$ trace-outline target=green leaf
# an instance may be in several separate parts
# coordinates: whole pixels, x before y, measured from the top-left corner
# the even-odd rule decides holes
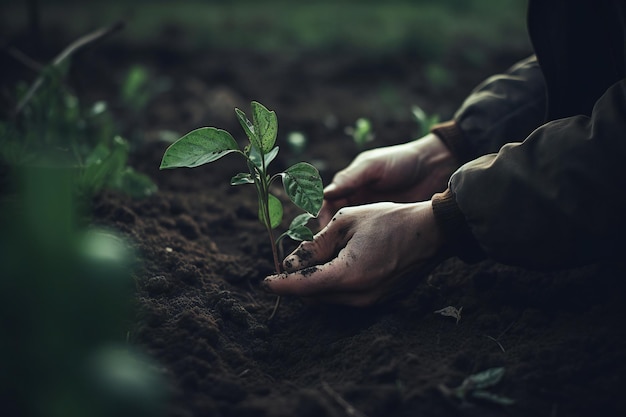
[[[467,391],[472,390],[479,390],[490,387],[499,383],[503,376],[505,372],[505,368],[501,367],[497,367],[495,368],[491,368],[481,372],[471,375],[464,380],[461,387]]]
[[[308,227],[304,226],[301,226],[296,228],[287,230],[286,234],[292,239],[296,241],[308,241],[313,240],[314,235],[312,231]]]
[[[268,194],[268,205],[270,221],[270,227],[273,229],[279,226],[282,221],[283,213],[283,208],[282,204],[279,199],[272,195],[273,194]],[[267,226],[267,222],[265,221],[265,217],[260,206],[259,208],[259,219],[261,223]]]
[[[265,155],[265,170],[262,166],[262,157],[257,147],[255,146],[250,146],[248,150],[248,157],[254,164],[256,166],[263,171],[265,171],[271,162],[275,159],[278,154],[279,150],[278,146],[274,147],[270,152]]]
[[[259,137],[258,139],[257,133],[254,126],[247,117],[245,113],[239,109],[235,107],[235,112],[239,122],[244,130],[250,141],[250,143],[259,149],[262,149],[261,143]]]
[[[103,188],[108,185],[115,187],[115,183],[118,177],[122,175],[127,162],[129,150],[129,143],[118,135],[113,140],[111,149],[102,143],[95,147],[91,154],[86,159],[87,165],[83,167],[82,173],[79,180],[79,187],[85,191],[92,193],[97,193]]]
[[[285,234],[295,241],[313,240],[313,233],[306,225],[313,216],[309,213],[302,213],[294,218]]]
[[[265,158],[265,163],[266,167],[275,159],[278,154],[279,150],[279,148],[280,147],[276,146],[270,152],[266,153]]]
[[[168,147],[165,152],[161,164],[160,169],[166,169],[182,167],[194,167],[215,161],[229,153],[239,151],[237,142],[233,138],[227,131],[211,127],[204,127],[192,131],[187,134]]]
[[[323,187],[321,178],[317,169],[309,163],[301,162],[289,167],[283,174],[283,183],[285,191],[293,203],[312,215],[316,217],[321,208],[323,200]]]
[[[251,174],[249,173],[239,173],[232,177],[232,178],[229,184],[233,186],[247,184],[252,184],[255,182],[254,181]]]
[[[277,137],[278,125],[276,113],[274,111],[270,111],[261,104],[254,101],[251,104],[254,130],[260,143],[259,149],[265,154],[269,153],[273,148]]]
[[[314,217],[309,213],[302,213],[294,218],[290,224],[289,229],[295,229],[299,227],[306,226],[306,225],[310,219]]]
[[[510,398],[491,393],[491,392],[480,390],[471,392],[471,396],[475,399],[481,400],[485,401],[504,406],[509,406],[514,404],[516,401]]]
[[[116,179],[114,184],[112,184],[113,188],[117,189],[130,196],[135,199],[139,199],[147,197],[153,194],[157,191],[157,187],[147,175],[137,172],[129,166],[125,168]]]

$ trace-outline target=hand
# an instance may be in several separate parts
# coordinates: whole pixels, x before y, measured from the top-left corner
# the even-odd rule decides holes
[[[402,289],[407,282],[416,280],[427,273],[442,260],[443,237],[435,221],[431,201],[401,204],[385,202],[341,209],[325,228],[316,235],[313,241],[302,242],[297,249],[284,259],[283,263],[286,273],[267,277],[263,282],[266,289],[279,295],[293,295],[307,297],[316,301],[357,306],[366,306],[386,299]]]
[[[333,180],[324,191],[324,203],[318,218],[321,227],[325,226],[337,210],[343,207],[366,204],[379,201],[412,202],[428,200],[436,193],[446,189],[449,178],[459,165],[444,143],[435,134],[428,134],[421,139],[398,145],[369,150],[359,154],[349,166],[336,174]]]

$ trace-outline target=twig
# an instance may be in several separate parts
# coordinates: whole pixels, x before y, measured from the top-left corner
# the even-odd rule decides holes
[[[484,335],[488,338],[494,341],[499,346],[503,353],[507,353],[506,352],[504,348],[500,342],[495,338],[491,336],[487,335]]]
[[[6,50],[11,56],[28,68],[36,72],[40,72],[44,69],[43,65],[31,58],[19,50],[13,47],[8,47]]]
[[[339,394],[329,386],[326,382],[322,381],[322,387],[327,394],[332,398],[341,406],[342,406],[345,412],[348,416],[355,417],[367,417],[366,415],[358,410],[347,401]]]
[[[124,27],[124,23],[120,21],[114,24],[104,28],[99,29],[76,40],[69,45],[52,61],[51,66],[56,67],[60,66],[65,60],[86,46],[102,39],[120,30]],[[15,118],[23,109],[43,83],[44,76],[39,76],[31,86],[27,92],[17,105],[14,114]]]
[[[271,313],[268,319],[268,321],[272,321],[276,314],[280,305],[281,301],[281,296],[277,296],[275,304]]]
[[[511,329],[516,322],[517,320],[518,319],[514,320],[498,335],[497,339],[499,339]]]
[[[507,333],[513,326],[516,322],[516,320],[514,320],[495,338],[491,336],[488,335],[484,335],[488,338],[492,340],[496,343],[497,343],[503,353],[507,353],[506,352],[503,346],[499,341],[499,339]]]

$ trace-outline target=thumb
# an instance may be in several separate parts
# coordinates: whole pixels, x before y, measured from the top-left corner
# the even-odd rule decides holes
[[[347,197],[353,193],[365,183],[368,181],[365,170],[361,164],[353,164],[340,171],[334,176],[332,181],[324,190],[324,198],[328,200],[334,200]]]

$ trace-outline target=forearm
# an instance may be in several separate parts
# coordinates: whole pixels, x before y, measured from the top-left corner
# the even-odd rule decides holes
[[[434,126],[433,130],[448,146],[460,162],[464,163],[486,154],[498,151],[503,144],[510,142],[521,141],[544,121],[546,104],[544,79],[538,64],[534,56],[517,63],[505,73],[491,77],[476,87],[455,114],[453,120]]]
[[[504,263],[543,268],[570,266],[591,262],[611,253],[617,248],[626,225],[626,196],[626,177],[621,167],[626,156],[626,88],[623,81],[610,88],[596,104],[592,117],[578,116],[559,120],[546,124],[532,133],[523,143],[505,145],[498,154],[486,155],[463,166],[452,176],[448,192],[433,199],[433,207],[439,221],[449,225],[454,218],[461,227],[446,228],[447,240],[466,239],[466,245],[456,248],[456,253],[472,261],[470,248]]]

